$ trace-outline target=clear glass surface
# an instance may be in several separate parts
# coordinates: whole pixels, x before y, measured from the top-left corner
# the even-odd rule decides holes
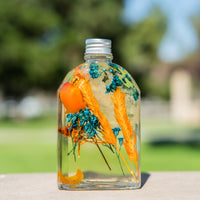
[[[109,62],[109,58],[104,60],[102,59],[96,59],[92,57],[82,64],[75,68],[67,74],[59,88],[57,93],[58,103],[58,185],[59,189],[78,190],[103,189],[135,189],[140,187],[141,183],[140,158],[140,91],[132,76],[123,68],[116,64]]]

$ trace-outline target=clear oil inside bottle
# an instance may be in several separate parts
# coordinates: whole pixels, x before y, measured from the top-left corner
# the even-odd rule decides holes
[[[111,63],[111,56],[102,54],[94,54],[86,56],[86,62],[80,65],[68,73],[58,90],[57,96],[58,100],[58,187],[61,189],[77,190],[104,189],[132,189],[139,188],[141,184],[140,159],[140,90],[130,75],[125,69],[118,65]]]

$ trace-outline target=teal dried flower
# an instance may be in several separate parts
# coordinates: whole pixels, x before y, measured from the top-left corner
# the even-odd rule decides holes
[[[133,97],[135,101],[137,101],[139,97],[139,94],[136,88],[134,87],[132,88],[133,92]]]
[[[121,128],[120,127],[116,127],[112,129],[113,132],[116,137],[119,135],[119,131],[121,131]]]
[[[108,63],[108,65],[116,69],[118,69],[119,65],[114,63]]]
[[[70,122],[73,116],[73,114],[72,113],[68,113],[67,115],[66,122]]]
[[[112,80],[111,84],[106,86],[106,92],[105,93],[113,92],[115,90],[117,90],[115,89],[119,86],[122,86],[123,84],[121,80],[119,79],[118,75],[115,75]]]
[[[127,73],[125,76],[125,78],[127,78],[131,83],[132,81],[132,80],[128,75]]]
[[[70,132],[73,128],[76,129],[79,127],[79,126],[84,128],[84,132],[86,133],[88,138],[91,138],[95,136],[95,134],[97,134],[96,130],[100,129],[100,125],[99,120],[96,116],[91,113],[88,108],[83,109],[85,110],[81,110],[77,113],[71,113],[67,114],[66,122],[69,123],[70,123],[68,127],[72,127],[67,129],[69,130],[70,128]],[[80,121],[80,125],[79,123]]]
[[[99,66],[96,64],[92,63],[91,65],[90,63],[89,69],[90,69],[89,73],[90,75],[93,79],[98,78],[101,74],[99,72]]]
[[[124,84],[122,82],[119,78],[117,74],[116,76],[113,77],[113,82],[115,82],[116,86],[120,86]]]
[[[122,137],[118,137],[119,145],[122,146],[124,138]]]
[[[86,125],[84,127],[84,133],[85,131],[88,136],[88,138],[90,138],[94,137],[97,133],[94,128],[90,122],[86,123]]]
[[[85,116],[87,116],[91,115],[91,114],[88,108],[86,107],[84,111],[83,111]]]
[[[98,127],[99,120],[95,115],[91,115],[90,120],[91,124],[96,128]]]

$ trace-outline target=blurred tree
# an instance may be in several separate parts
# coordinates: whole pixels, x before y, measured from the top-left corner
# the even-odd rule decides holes
[[[122,56],[122,60],[127,63],[128,66],[133,67],[139,70],[141,69],[146,70],[147,68],[151,68],[153,64],[155,64],[158,60],[157,54],[157,50],[161,41],[162,37],[166,30],[166,20],[165,18],[158,8],[155,8],[152,12],[150,16],[143,21],[139,23],[135,24],[133,24],[128,28],[126,33],[125,33],[123,38],[120,41],[120,46],[119,50],[120,50]]]
[[[156,88],[155,79],[152,83],[150,80],[150,72],[155,65],[160,62],[157,55],[157,50],[164,34],[166,30],[166,20],[164,16],[158,8],[154,8],[151,13],[149,17],[142,21],[136,24],[132,24],[127,30],[124,34],[119,43],[118,50],[119,48],[122,63],[126,63],[127,67],[131,73],[133,73],[137,83],[139,84],[142,89],[142,92],[144,96],[148,94],[155,94],[154,90],[158,91],[162,88]],[[162,94],[159,91],[158,95]]]
[[[196,31],[198,38],[198,50],[197,54],[199,54],[200,50],[200,22],[199,18],[200,20],[200,15],[196,15],[198,16],[191,17],[191,21]]]
[[[8,95],[18,97],[22,95],[32,87],[49,86],[48,81],[52,81],[53,75],[58,68],[54,67],[58,64],[59,58],[55,48],[51,48],[45,40],[45,34],[54,28],[60,22],[59,16],[52,12],[52,11],[41,6],[38,1],[31,1],[14,0],[10,1],[0,1],[0,16],[1,20],[0,27],[0,64],[1,68],[0,73],[0,83],[5,95]],[[54,45],[52,41],[50,45]]]
[[[123,24],[120,18],[123,8],[123,0],[89,0],[85,1],[77,0],[14,0],[10,1],[0,1],[0,16],[1,20],[0,25],[0,86],[6,96],[21,97],[31,89],[36,88],[55,91],[69,69],[83,62],[84,44],[84,39],[92,37],[108,38],[113,40],[113,53],[115,56],[114,62],[139,69],[146,69],[151,66],[157,59],[157,48],[165,28],[163,28],[164,18],[158,13],[154,13],[151,17],[140,23],[130,26]],[[145,73],[139,74],[138,72],[137,76],[143,76]]]
[[[74,1],[68,0],[28,0],[13,0],[11,1],[0,1],[0,16],[1,20],[0,27],[0,86],[3,90],[5,95],[9,95],[19,97],[32,88],[41,88],[55,91],[67,70],[73,67],[79,63],[83,62],[83,58],[84,40],[89,37],[103,37],[114,38],[122,26],[119,20],[120,13],[122,9],[122,1],[102,0],[103,1],[89,0],[85,1],[75,0]],[[112,12],[109,11],[112,6]]]

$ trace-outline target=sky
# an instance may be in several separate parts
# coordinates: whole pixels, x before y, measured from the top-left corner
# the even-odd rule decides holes
[[[200,0],[125,0],[125,9],[124,16],[125,20],[129,23],[136,23],[148,17],[150,13],[154,6],[158,6],[163,13],[166,17],[168,22],[167,26],[167,30],[163,38],[158,50],[158,54],[161,60],[168,62],[172,62],[179,61],[186,57],[189,54],[195,52],[198,47],[198,39],[197,34],[190,20],[191,17],[200,15]]]

